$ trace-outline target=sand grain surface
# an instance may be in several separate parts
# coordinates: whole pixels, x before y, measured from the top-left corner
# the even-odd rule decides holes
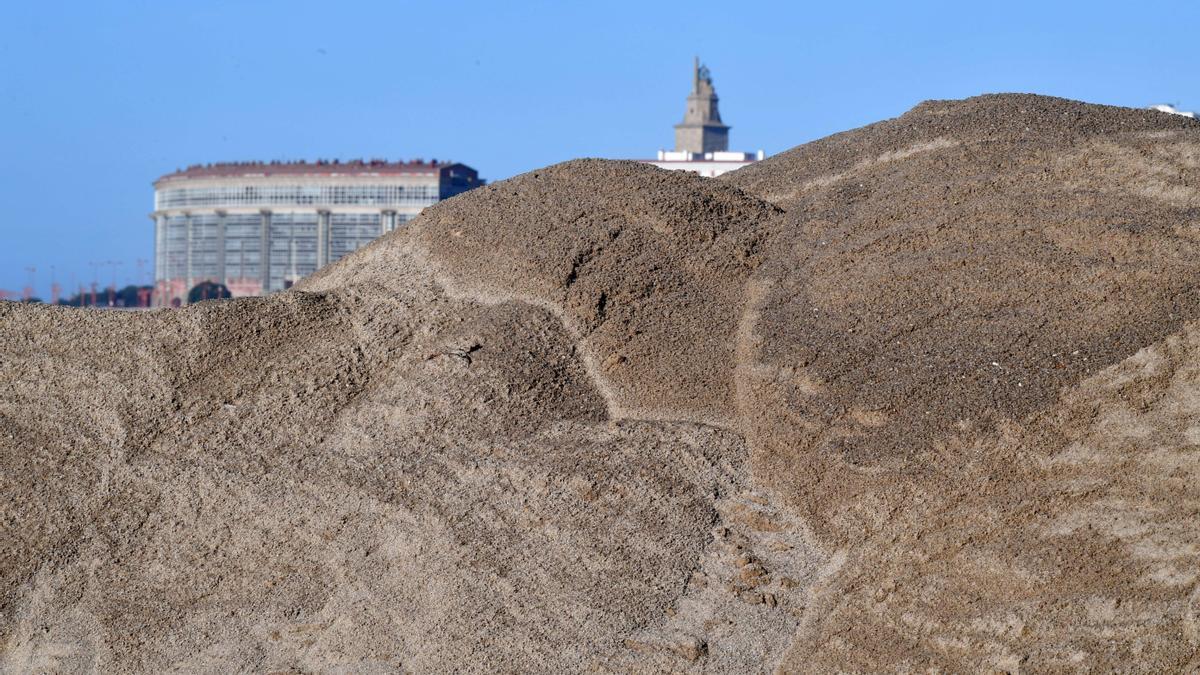
[[[136,315],[0,303],[0,670],[16,672],[167,671],[503,672],[1178,671],[1200,668],[1200,276],[1200,125],[1175,116],[1018,94],[924,103],[902,117],[811,143],[713,181],[632,163],[585,160],[548,167],[452,199],[283,294]]]

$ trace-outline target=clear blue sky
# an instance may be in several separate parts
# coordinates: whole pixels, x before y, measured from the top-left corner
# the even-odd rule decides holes
[[[119,282],[135,278],[137,258],[152,258],[152,180],[186,164],[226,160],[375,157],[452,159],[469,163],[490,181],[577,156],[640,158],[673,144],[671,125],[681,118],[694,53],[711,67],[726,122],[732,124],[732,149],[779,151],[824,135],[899,114],[922,100],[1001,91],[1028,91],[1133,107],[1172,101],[1187,109],[1200,108],[1196,36],[1200,15],[1197,3],[1012,2],[872,3],[599,2],[595,3],[275,1],[9,2],[0,7],[0,286],[15,291],[26,283],[25,267],[37,266],[37,294],[46,297],[51,264],[64,285],[91,280],[89,261],[119,260]]]

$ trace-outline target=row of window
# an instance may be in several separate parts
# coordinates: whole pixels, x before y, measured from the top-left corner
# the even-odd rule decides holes
[[[215,216],[193,216],[189,217],[179,216],[165,217],[165,237],[171,241],[185,241],[189,236],[194,240],[219,236],[220,223]],[[377,236],[382,233],[383,220],[380,214],[335,214],[330,215],[329,226],[333,237],[342,236]],[[270,237],[315,236],[319,227],[316,214],[275,214],[270,221]],[[261,236],[262,218],[256,215],[236,216],[226,216],[225,229],[225,238],[257,238]],[[395,219],[396,228],[402,226],[411,219],[407,214],[396,214]]]
[[[170,216],[165,218],[165,236],[169,239],[187,240],[189,233],[193,240],[218,236],[221,224],[216,215],[195,215],[191,216]],[[334,233],[342,232],[365,236],[379,236],[383,222],[381,214],[334,213],[329,216],[330,231]],[[318,224],[317,214],[299,214],[283,213],[272,215],[270,222],[271,236],[292,236],[300,234],[316,235]],[[260,215],[227,215],[224,224],[226,238],[247,237],[260,237],[263,221]],[[411,219],[407,214],[396,214],[395,224],[399,227]]]
[[[292,205],[329,206],[338,205],[370,205],[379,206],[428,205],[437,201],[440,195],[438,185],[288,185],[186,188],[172,188],[156,191],[156,208],[217,207]]]
[[[176,278],[261,279],[261,217],[253,214],[238,214],[225,217],[224,269],[222,274],[220,248],[220,221],[213,215],[181,216],[167,217],[159,246],[157,277],[161,280]],[[282,290],[296,280],[317,270],[317,214],[297,214],[285,213],[272,215],[268,241],[270,271],[267,291]],[[334,214],[329,219],[329,262],[335,261],[380,236],[382,221],[381,214]],[[397,215],[397,227],[409,219],[408,215]]]

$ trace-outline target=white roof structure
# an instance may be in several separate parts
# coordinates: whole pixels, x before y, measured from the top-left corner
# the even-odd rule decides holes
[[[649,163],[663,169],[692,171],[706,177],[714,177],[737,169],[754,162],[764,159],[765,153],[761,150],[754,153],[725,151],[719,152],[697,153],[686,151],[670,151],[658,150],[657,160],[648,160]]]
[[[1194,112],[1178,110],[1174,105],[1168,104],[1157,104],[1149,107],[1149,109],[1155,110],[1166,113],[1178,115],[1190,118],[1195,118],[1196,116]]]

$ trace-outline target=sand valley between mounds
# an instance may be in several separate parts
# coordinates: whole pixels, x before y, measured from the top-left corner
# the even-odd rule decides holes
[[[581,160],[548,167],[459,196],[281,294],[142,314],[0,304],[0,672],[1190,672],[1200,667],[1200,122],[1177,116],[1025,94],[925,102],[901,117],[815,141],[714,180],[627,162]]]

